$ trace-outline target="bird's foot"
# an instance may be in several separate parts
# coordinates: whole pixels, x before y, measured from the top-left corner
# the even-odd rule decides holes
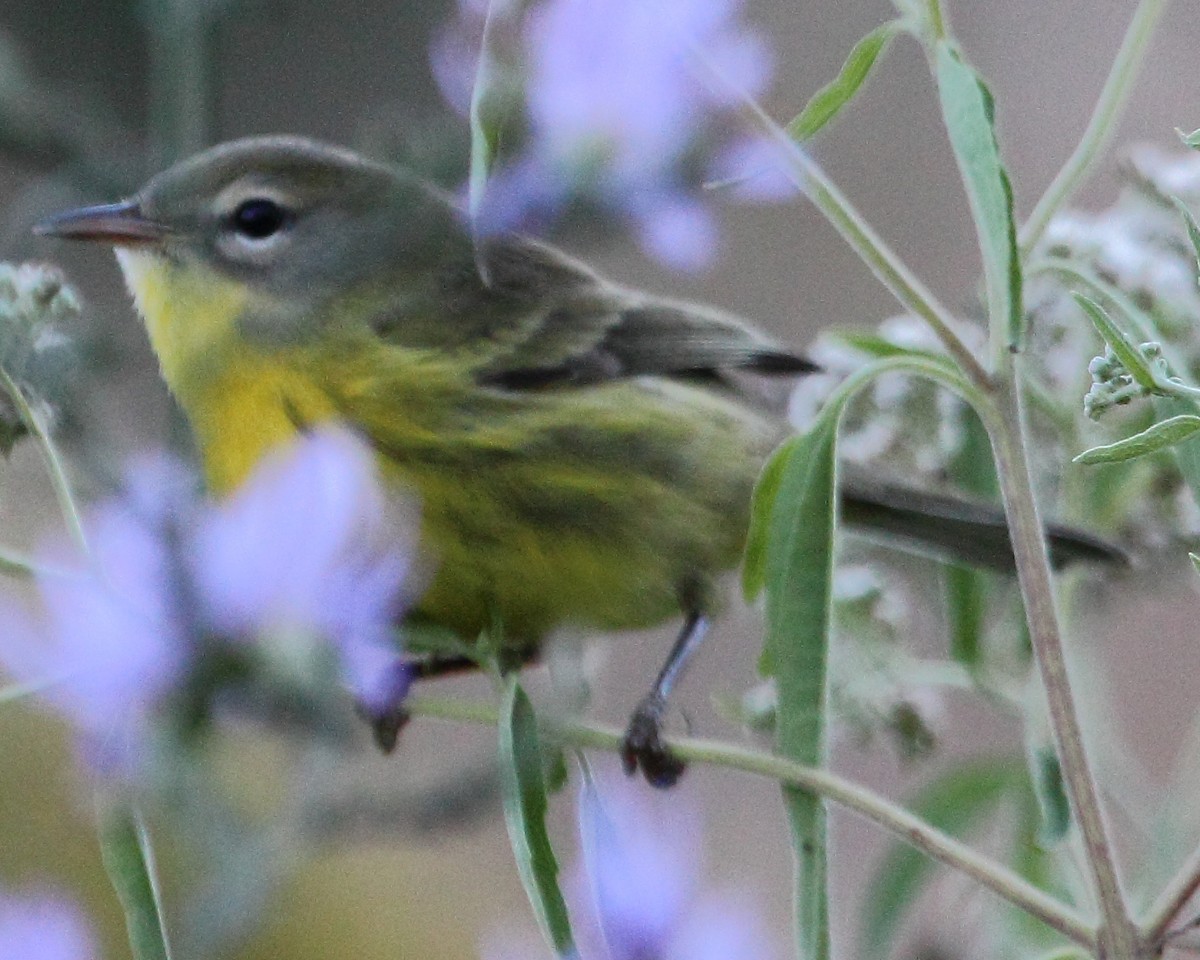
[[[626,773],[631,776],[640,768],[647,782],[656,788],[665,789],[672,787],[679,779],[687,765],[673,754],[662,738],[662,727],[666,704],[665,698],[657,694],[649,694],[638,706],[627,727],[621,750],[622,761]]]
[[[389,754],[395,749],[400,733],[410,720],[410,715],[405,706],[405,700],[414,678],[419,675],[413,661],[398,659],[377,674],[369,690],[361,690],[356,706],[358,714],[369,724],[376,744],[384,754]]]
[[[403,706],[399,705],[383,711],[372,710],[360,703],[358,707],[358,712],[370,727],[376,745],[384,755],[394,752],[400,733],[412,718]]]

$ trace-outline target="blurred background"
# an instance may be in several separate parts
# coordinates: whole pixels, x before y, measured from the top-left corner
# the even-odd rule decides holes
[[[93,356],[71,454],[106,473],[132,452],[159,446],[177,429],[150,352],[110,255],[32,239],[33,220],[76,204],[115,200],[167,161],[207,143],[255,133],[292,132],[363,147],[456,179],[465,168],[466,124],[445,106],[430,75],[428,45],[436,27],[455,12],[446,0],[224,0],[199,61],[192,62],[169,27],[189,0],[7,0],[0,9],[0,260],[53,260],[87,299],[78,336]],[[374,757],[365,747],[354,777],[397,802],[386,818],[354,817],[292,863],[247,939],[223,955],[245,958],[472,958],[498,931],[531,926],[488,774],[495,731],[424,721],[411,725],[394,756]],[[846,115],[812,147],[821,164],[951,308],[968,304],[979,267],[970,223],[922,54],[912,41],[900,40]],[[789,344],[804,346],[827,326],[873,326],[898,308],[817,212],[800,201],[766,206],[725,205],[717,262],[700,274],[669,271],[615,232],[567,234],[558,239],[613,278],[654,291],[711,302],[744,315]],[[1026,215],[1079,137],[1134,6],[1117,0],[951,4],[954,29],[996,95],[1001,141],[1021,213]],[[1081,687],[1092,694],[1105,738],[1118,735],[1154,778],[1166,778],[1193,719],[1200,650],[1194,632],[1200,605],[1182,564],[1141,572],[1116,586],[1121,604],[1097,593],[1089,621],[1074,637],[1090,651]],[[101,867],[87,799],[60,726],[35,708],[20,704],[0,709],[0,884],[50,881],[78,894],[104,934],[108,957],[126,956],[123,922]],[[714,886],[740,889],[761,904],[782,948],[789,944],[790,856],[777,791],[769,782],[696,768],[674,796],[705,814],[706,875]],[[773,43],[778,68],[766,105],[779,118],[791,117],[814,90],[834,76],[853,42],[894,13],[884,0],[833,2],[747,0],[746,15]],[[1109,156],[1076,200],[1079,206],[1111,204],[1122,146],[1141,140],[1172,145],[1175,129],[1200,127],[1194,56],[1200,33],[1195,3],[1170,3]],[[739,736],[710,703],[711,695],[737,697],[753,683],[761,625],[759,614],[733,606],[690,676],[681,703],[695,734]],[[604,640],[594,652],[595,716],[620,724],[670,644],[666,631]],[[858,907],[884,844],[875,828],[835,810],[833,850],[835,936],[844,957],[854,957]],[[901,956],[953,956],[968,948],[983,894],[956,880],[941,880],[895,947]],[[0,525],[7,543],[27,545],[60,522],[35,449],[27,443],[0,466]],[[286,747],[248,731],[224,744],[230,789],[269,810],[285,803],[290,786]],[[906,762],[885,738],[865,740],[845,732],[836,739],[836,768],[898,798],[935,773],[946,756]],[[951,752],[1021,753],[1019,726],[967,698],[947,695],[933,709],[931,727]],[[164,64],[209,71],[211,96],[180,119],[175,111],[188,95]],[[169,893],[187,885],[188,861],[168,843],[164,856]],[[566,861],[575,845],[568,802],[559,801],[554,826]],[[916,616],[912,642],[917,650],[939,643],[937,618]],[[445,691],[487,696],[486,683],[447,682]],[[1118,813],[1119,832],[1135,831],[1136,817]]]

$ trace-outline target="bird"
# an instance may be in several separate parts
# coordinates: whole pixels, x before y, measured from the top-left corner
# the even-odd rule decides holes
[[[155,176],[127,200],[60,213],[34,227],[39,234],[111,244],[169,388],[191,426],[210,490],[218,497],[235,490],[267,454],[320,424],[341,421],[370,444],[387,488],[420,497],[420,545],[434,572],[408,616],[472,640],[499,622],[511,664],[530,662],[555,631],[568,627],[620,632],[682,619],[682,626],[661,673],[632,714],[622,752],[626,769],[661,787],[675,783],[683,768],[661,735],[669,694],[722,602],[722,576],[738,564],[747,534],[752,491],[763,464],[788,431],[786,421],[744,378],[801,378],[820,367],[729,312],[624,287],[545,242],[515,232],[480,236],[456,197],[406,171],[331,145],[293,136],[265,136],[219,144]],[[974,565],[1010,570],[1014,562],[1002,511],[992,505],[850,474],[839,492],[846,523]],[[1056,560],[1112,560],[1120,551],[1083,531],[1051,527],[1048,542]],[[452,656],[416,663],[417,677],[433,677],[464,665]],[[377,736],[394,746],[397,718],[376,717]]]

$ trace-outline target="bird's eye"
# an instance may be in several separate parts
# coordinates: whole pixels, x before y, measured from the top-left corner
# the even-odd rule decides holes
[[[275,201],[264,198],[255,198],[246,200],[239,204],[232,214],[231,221],[234,230],[245,238],[253,240],[264,240],[276,234],[288,224],[290,216],[287,210]]]

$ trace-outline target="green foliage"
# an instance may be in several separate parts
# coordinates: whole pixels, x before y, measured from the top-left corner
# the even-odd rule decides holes
[[[78,322],[81,311],[78,297],[56,269],[44,265],[0,263],[0,366],[22,393],[31,395],[32,403],[51,413],[49,402],[66,398],[78,371],[75,353],[64,331]],[[29,433],[31,427],[22,408],[23,398],[0,392],[0,453],[7,454],[18,440]]]
[[[983,663],[983,635],[991,590],[987,574],[958,565],[947,565],[945,572],[945,590],[951,657],[974,673]],[[970,411],[966,413],[960,448],[950,464],[950,476],[967,492],[983,500],[995,500],[998,490],[988,435],[977,415]]]
[[[924,787],[908,804],[910,810],[923,820],[951,835],[961,836],[983,822],[1006,795],[1024,783],[1025,773],[1020,763],[1006,758],[975,761],[953,768]],[[896,842],[880,864],[868,891],[862,925],[863,956],[886,957],[905,916],[933,874],[934,865],[916,849]]]
[[[1149,455],[1187,440],[1200,430],[1200,415],[1178,415],[1155,423],[1144,431],[1111,444],[1091,448],[1074,457],[1073,462],[1089,464],[1119,462]]]
[[[841,405],[833,405],[809,432],[790,439],[775,454],[763,472],[768,492],[755,494],[755,509],[768,515],[763,581],[767,598],[767,635],[760,663],[761,672],[775,678],[777,689],[776,740],[780,754],[810,766],[824,766],[827,752],[826,712],[828,647],[832,624],[832,587],[836,497],[836,432]],[[829,940],[826,871],[826,815],[822,798],[785,787],[785,804],[792,833],[796,872],[796,922],[799,956],[804,960],[824,960],[829,954]]]
[[[1071,811],[1063,780],[1061,764],[1052,743],[1037,743],[1029,747],[1029,763],[1033,790],[1039,807],[1041,828],[1037,837],[1041,845],[1048,847],[1060,842],[1066,835],[1071,823]]]
[[[1090,298],[1077,293],[1074,298],[1078,305],[1082,308],[1123,368],[1141,388],[1147,391],[1154,391],[1157,386],[1157,379],[1150,365],[1150,361],[1133,341],[1125,334],[1101,305]]]
[[[860,90],[868,78],[872,69],[902,25],[901,21],[891,21],[874,29],[856,43],[850,52],[837,77],[814,94],[802,110],[786,127],[788,133],[798,144],[810,138],[832,121]]]
[[[1180,139],[1185,145],[1194,149],[1200,149],[1200,130],[1198,130],[1188,133],[1176,127],[1176,132]]]
[[[500,782],[506,824],[519,874],[541,931],[558,957],[571,957],[576,952],[566,905],[558,883],[558,865],[546,828],[547,795],[535,713],[516,677],[512,675],[507,681],[501,707],[499,731]]]
[[[100,846],[104,864],[124,912],[133,960],[171,960],[171,952],[163,918],[161,902],[149,834],[137,808],[122,803],[100,810]]]
[[[967,193],[981,248],[989,316],[996,329],[1003,330],[1008,346],[1020,346],[1024,319],[1022,300],[1022,279],[1010,180],[1001,160],[995,133],[993,100],[985,83],[948,42],[937,44],[936,71],[943,117]]]

